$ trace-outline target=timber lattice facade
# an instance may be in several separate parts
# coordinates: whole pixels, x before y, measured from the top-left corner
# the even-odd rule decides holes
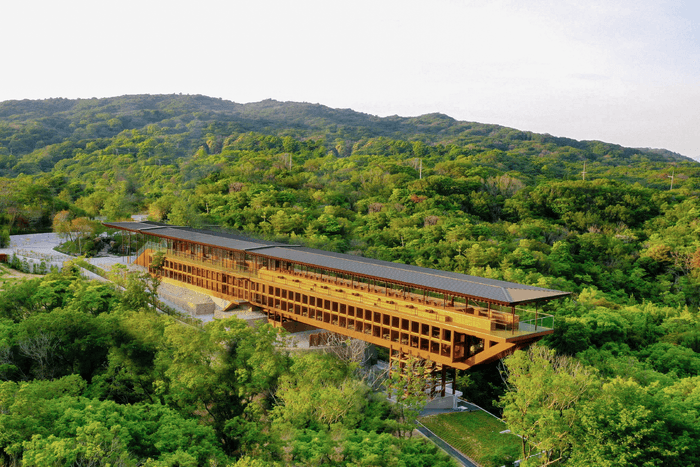
[[[227,300],[234,306],[246,301],[267,315],[269,322],[279,325],[293,321],[389,348],[392,361],[403,367],[412,357],[431,362],[432,370],[442,370],[444,388],[445,368],[464,369],[501,358],[553,332],[552,317],[515,307],[567,296],[564,292],[361,258],[207,232],[152,223],[123,223],[104,224],[138,236],[142,245],[135,262],[162,276],[164,280]],[[155,251],[163,251],[165,259],[158,272],[150,268]]]

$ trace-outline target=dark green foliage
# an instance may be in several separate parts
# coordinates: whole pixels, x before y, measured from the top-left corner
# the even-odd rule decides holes
[[[10,238],[9,229],[5,228],[1,229],[0,230],[0,248],[4,248],[9,246],[10,244]]]
[[[137,459],[158,459],[165,461],[175,455],[191,460],[196,465],[202,465],[212,459],[221,461],[225,459],[212,429],[182,415],[170,408],[158,404],[122,405],[112,402],[80,397],[86,385],[78,376],[70,376],[50,382],[36,382],[20,385],[9,382],[0,383],[0,403],[3,409],[0,419],[3,435],[0,439],[0,448],[6,460],[21,458],[30,465],[42,459],[43,465],[52,465],[70,463],[100,455],[106,458],[129,460],[131,465]]]
[[[626,375],[603,378],[572,358],[557,356],[550,350],[535,345],[526,352],[517,352],[505,360],[505,374],[508,379],[508,391],[501,400],[506,421],[513,433],[523,436],[523,454],[527,456],[542,450],[542,455],[527,461],[527,465],[547,465],[554,463],[573,465],[629,465],[672,466],[695,465],[700,455],[700,431],[697,424],[697,411],[691,408],[697,404],[697,377],[678,379],[657,379],[647,386]],[[670,349],[663,345],[651,351],[661,361]],[[687,357],[679,359],[686,364],[686,372],[693,364]],[[639,377],[642,372],[638,367],[633,377]],[[627,361],[622,364],[629,368],[631,362]]]
[[[610,397],[589,406],[596,416],[577,418],[580,439],[595,445],[581,463],[602,464],[615,455],[617,446],[637,437],[659,452],[647,454],[651,465],[683,459],[691,466],[696,458],[675,456],[673,440],[662,434],[667,429],[675,438],[695,440],[690,405],[698,372],[700,283],[700,164],[666,151],[632,149],[595,141],[583,142],[452,119],[438,113],[414,118],[380,118],[318,105],[270,102],[241,105],[202,96],[125,96],[107,99],[0,102],[0,176],[0,222],[0,248],[11,234],[50,230],[55,214],[65,211],[67,219],[102,216],[112,221],[139,212],[172,224],[237,230],[267,239],[570,291],[572,298],[539,308],[555,315],[555,332],[545,344],[596,369],[601,382],[599,393]],[[215,451],[269,462],[384,464],[422,462],[422,444],[413,456],[402,456],[414,446],[389,436],[392,414],[346,371],[327,362],[292,362],[271,350],[271,333],[253,334],[238,327],[186,331],[152,311],[156,281],[124,276],[125,293],[80,278],[68,272],[18,284],[5,284],[0,306],[0,378],[42,384],[50,379],[80,375],[80,391],[70,394],[72,405],[88,399],[131,407],[164,406],[193,431],[195,422],[213,430],[218,443]],[[88,462],[77,446],[90,436],[115,443],[114,455],[102,463],[128,462],[149,454],[167,463],[195,464],[203,459],[174,441],[159,451],[126,447],[131,435],[104,428],[102,419],[82,418],[91,428],[48,442],[46,429],[28,449],[73,450],[83,458],[56,458],[55,463]],[[505,390],[496,365],[472,371],[457,379],[468,398],[488,407]],[[347,413],[317,410],[294,399],[294,391],[321,397],[315,385],[303,384],[308,372],[325,375],[328,391],[351,403]],[[642,404],[628,413],[631,422],[650,427],[639,434],[610,413],[630,394]],[[137,251],[141,245],[116,235],[109,251],[121,254]],[[595,434],[614,426],[620,436],[609,441]],[[575,459],[573,442],[553,449]],[[94,252],[103,248],[96,235],[86,240]],[[28,263],[10,257],[12,268],[29,269]],[[294,428],[292,434],[282,434],[281,425]],[[194,434],[206,445],[209,434]],[[231,343],[227,352],[221,352],[221,342]],[[361,404],[351,394],[367,396]],[[166,421],[170,415],[153,408]]]
[[[87,281],[68,264],[63,273],[52,273],[43,278],[15,283],[0,294],[3,315],[0,321],[0,464],[57,465],[88,463],[139,465],[150,459],[164,465],[229,465],[242,455],[265,462],[344,465],[351,463],[378,465],[452,465],[446,457],[422,441],[403,441],[391,435],[395,423],[391,406],[354,375],[353,367],[329,355],[312,354],[292,359],[276,347],[278,332],[266,325],[253,328],[236,319],[216,321],[205,326],[180,323],[151,310],[147,300],[134,300],[142,291],[121,292],[103,282]],[[133,277],[131,281],[145,281],[144,277]]]
[[[496,405],[497,401],[505,391],[505,386],[499,370],[500,363],[498,362],[488,364],[480,365],[467,371],[459,371],[457,379],[457,390],[463,392],[463,398],[477,405],[490,412],[496,414],[500,413],[500,408]]]

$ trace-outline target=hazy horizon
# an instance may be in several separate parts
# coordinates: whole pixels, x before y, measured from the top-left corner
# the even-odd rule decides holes
[[[580,140],[598,140],[627,147],[665,149],[699,160],[700,152],[697,129],[700,125],[700,4],[685,0],[658,1],[535,0],[531,2],[438,0],[434,2],[398,1],[331,3],[318,0],[241,2],[206,0],[198,3],[125,0],[117,6],[86,1],[13,3],[3,7],[8,23],[0,33],[6,44],[19,44],[5,51],[6,71],[0,91],[0,100],[109,97],[131,94],[200,94],[245,104],[270,98],[280,101],[309,102],[381,116],[398,115],[407,117],[439,112],[458,120],[487,123]]]

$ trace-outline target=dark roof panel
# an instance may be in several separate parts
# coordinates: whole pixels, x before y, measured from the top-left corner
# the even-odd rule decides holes
[[[248,250],[263,247],[267,247],[267,245],[255,242],[254,240],[233,238],[201,233],[177,228],[170,228],[166,229],[159,229],[155,231],[144,231],[148,233],[165,236],[172,238],[216,246],[236,250]]]
[[[262,255],[288,261],[301,263],[384,279],[409,285],[414,283],[417,287],[452,292],[507,303],[531,301],[535,298],[551,298],[568,295],[568,293],[554,290],[451,272],[361,257],[306,248],[273,247],[256,252]],[[520,289],[530,293],[517,293]],[[518,299],[512,296],[519,295]]]
[[[248,238],[238,235],[169,225],[151,222],[117,222],[105,224],[106,226],[140,232],[148,234],[210,245],[233,250],[245,251],[272,258],[351,273],[434,290],[482,298],[496,302],[513,304],[557,298],[570,295],[566,292],[462,274],[350,255]]]

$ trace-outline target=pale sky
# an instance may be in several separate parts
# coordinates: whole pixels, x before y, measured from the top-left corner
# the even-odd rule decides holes
[[[4,0],[0,5],[1,29],[0,99],[85,98],[147,93],[201,94],[243,103],[268,99],[315,103],[380,115],[412,116],[439,111],[459,120],[498,124],[523,130],[581,139],[593,139],[634,147],[664,148],[700,159],[700,0],[476,0],[384,1],[380,0],[178,1],[125,0],[113,1]]]

